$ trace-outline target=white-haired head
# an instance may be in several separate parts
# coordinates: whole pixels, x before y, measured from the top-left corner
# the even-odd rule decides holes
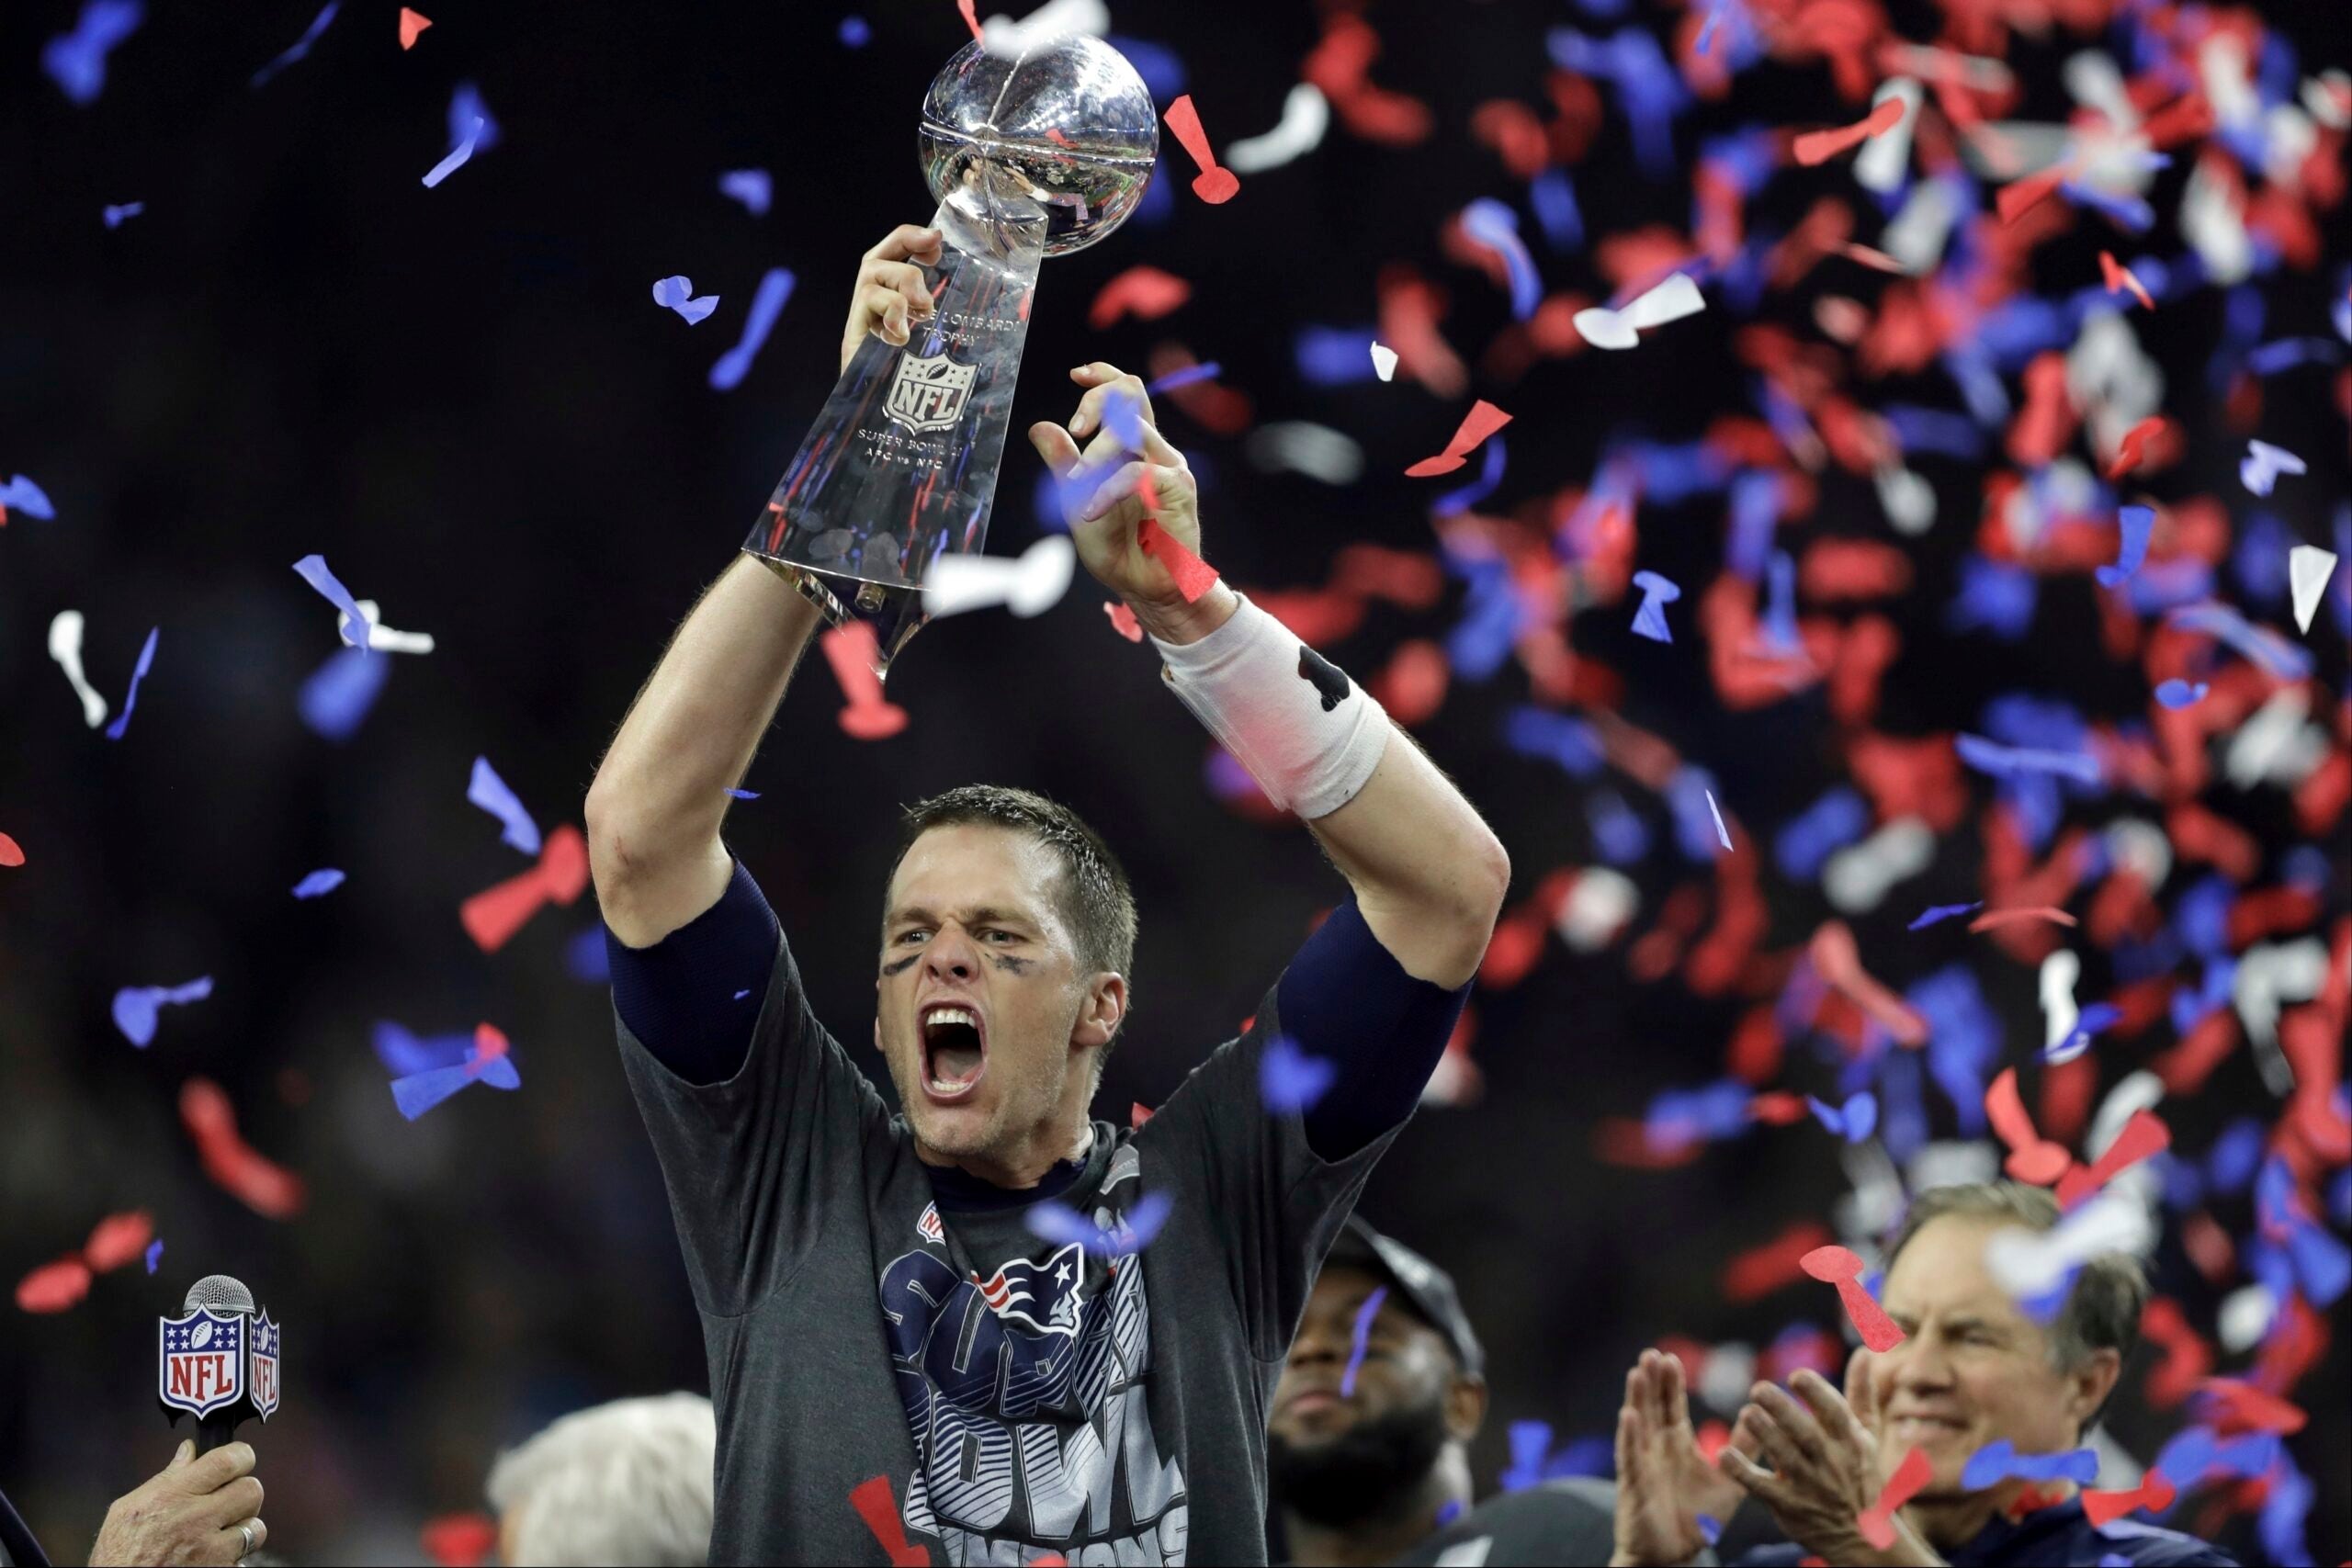
[[[712,1529],[716,1432],[713,1406],[706,1396],[681,1393],[615,1401],[561,1417],[495,1462],[487,1483],[488,1498],[500,1517],[501,1552],[504,1562],[549,1565],[635,1564],[698,1568],[707,1562]]]

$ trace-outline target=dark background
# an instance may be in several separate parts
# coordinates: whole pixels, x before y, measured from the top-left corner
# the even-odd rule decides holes
[[[152,1399],[153,1318],[213,1271],[240,1275],[288,1326],[285,1410],[255,1435],[274,1550],[296,1562],[413,1557],[428,1515],[474,1506],[498,1448],[589,1402],[706,1382],[658,1175],[616,1059],[605,991],[571,977],[563,950],[594,924],[593,900],[547,914],[486,957],[455,919],[466,897],[525,868],[464,798],[471,761],[484,753],[546,826],[575,820],[602,747],[697,590],[728,563],[831,379],[857,254],[897,222],[926,220],[915,112],[933,72],[965,40],[946,0],[868,12],[873,41],[844,48],[831,6],[509,6],[430,8],[436,26],[402,54],[392,5],[348,5],[305,60],[255,91],[251,73],[303,31],[308,3],[220,8],[164,5],[113,55],[103,97],[81,108],[39,72],[43,39],[73,25],[62,0],[0,14],[0,474],[22,471],[59,513],[0,530],[0,822],[29,863],[0,874],[0,1280],[77,1247],[100,1216],[153,1213],[168,1250],[152,1279],[135,1264],[68,1314],[0,1311],[0,1478],[55,1555],[77,1562],[111,1497],[160,1467],[175,1442]],[[1180,340],[1248,391],[1260,420],[1310,419],[1347,431],[1367,452],[1366,478],[1339,489],[1254,470],[1163,400],[1163,423],[1204,477],[1208,556],[1244,587],[1304,587],[1343,543],[1428,550],[1430,483],[1399,476],[1440,448],[1466,408],[1400,379],[1320,389],[1291,356],[1294,330],[1370,324],[1381,265],[1403,260],[1452,296],[1445,332],[1474,367],[1474,392],[1515,413],[1510,471],[1486,512],[1532,508],[1587,481],[1609,441],[1689,440],[1744,400],[1724,310],[1520,379],[1475,374],[1508,305],[1480,274],[1447,262],[1440,225],[1471,197],[1522,194],[1465,127],[1495,97],[1544,106],[1543,28],[1580,18],[1566,5],[1380,6],[1377,80],[1425,98],[1435,134],[1403,151],[1351,138],[1336,125],[1320,150],[1213,209],[1165,135],[1160,175],[1174,197],[1082,254],[1047,265],[989,547],[1016,554],[1036,536],[1036,462],[1018,432],[1035,417],[1068,418],[1064,367],[1098,357],[1139,368],[1154,344]],[[1135,1025],[1102,1089],[1102,1114],[1155,1102],[1249,1010],[1340,884],[1295,825],[1266,828],[1236,816],[1202,782],[1205,743],[1148,655],[1106,631],[1092,583],[1031,621],[974,614],[929,627],[898,661],[889,691],[913,721],[903,737],[860,744],[839,731],[831,676],[812,660],[748,783],[729,840],[759,877],[796,946],[820,1016],[854,1045],[867,1036],[875,921],[896,804],[976,778],[1035,787],[1094,822],[1125,860],[1142,910]],[[1800,1218],[1827,1221],[1849,1179],[1818,1129],[1739,1138],[1676,1171],[1630,1172],[1592,1157],[1600,1120],[1713,1075],[1745,1002],[1626,977],[1623,941],[1588,957],[1554,942],[1525,984],[1480,989],[1475,1108],[1429,1108],[1380,1168],[1364,1212],[1454,1271],[1490,1350],[1495,1406],[1473,1457],[1483,1492],[1506,1463],[1510,1421],[1541,1419],[1558,1439],[1607,1429],[1623,1366],[1669,1332],[1763,1343],[1793,1320],[1838,1325],[1827,1291],[1724,1303],[1715,1282],[1727,1257]],[[1758,835],[1811,801],[1837,774],[1836,730],[1818,688],[1771,708],[1729,713],[1715,703],[1691,613],[1719,566],[1721,496],[1644,508],[1639,562],[1688,592],[1665,648],[1629,637],[1630,601],[1579,615],[1577,647],[1628,677],[1624,716],[1660,734],[1717,779],[1725,812]],[[1878,728],[1907,736],[1973,728],[1986,698],[2009,689],[2064,694],[2096,716],[2132,720],[2147,709],[2136,664],[2113,664],[2097,643],[2094,590],[2083,576],[2045,584],[2033,636],[2016,646],[1942,629],[1957,558],[1973,541],[1981,469],[1924,458],[1942,518],[1913,554],[1919,585],[1892,609],[1906,650],[1887,678]],[[1525,897],[1548,871],[1592,859],[1578,785],[1500,739],[1527,686],[1515,665],[1443,707],[1419,731],[1498,828]],[[1125,3],[1114,31],[1173,49],[1220,147],[1272,124],[1321,28],[1306,6]],[[1980,897],[1973,814],[1930,872],[1856,923],[1868,963],[1898,987],[1969,957],[2007,1030],[2017,1062],[2040,1043],[2033,974],[1955,926],[1910,937],[1902,924],[1924,904]],[[315,550],[390,622],[440,639],[407,659],[356,739],[318,739],[297,718],[300,681],[334,648],[333,613],[288,569]],[[2222,320],[2211,290],[2171,303],[2138,327],[2168,371],[2166,408],[2199,437],[2154,489],[2245,500],[2205,371]],[[373,1020],[425,1034],[492,1021],[514,1042],[520,1093],[469,1090],[413,1124],[398,1115],[368,1044]],[[183,1080],[220,1080],[255,1146],[300,1171],[307,1211],[289,1224],[261,1219],[204,1179],[174,1110]],[[2310,457],[2272,507],[2305,540],[2329,543],[2344,428],[2322,370],[2272,381],[2263,435]],[[1577,176],[1591,234],[1689,221],[1688,179],[1649,184],[1612,107]],[[2352,1551],[2341,1349],[2301,1389],[2312,1426],[2290,1446],[2319,1487],[2311,1549],[2322,1562]],[[1685,164],[1702,130],[1844,121],[1818,67],[1771,64],[1678,131]],[[147,627],[162,626],[155,667],[119,743],[86,729],[44,648],[51,617],[69,605],[89,617],[85,660],[116,709]],[[1148,260],[1191,280],[1193,302],[1165,321],[1090,332],[1084,309],[1103,281]],[[725,394],[707,386],[762,274],[792,267],[799,283],[747,380]],[[2276,1113],[2242,1052],[2195,1102],[2165,1108],[2183,1147],[2199,1151],[2228,1114]],[[477,82],[504,140],[427,191],[453,86]],[[1461,596],[1425,615],[1376,604],[1361,631],[1323,649],[1359,676],[1408,636],[1443,636]],[[1819,533],[1890,538],[1868,482],[1834,471],[1784,542]],[[118,987],[216,980],[210,999],[166,1012],[153,1047],[134,1051],[110,1025]],[[1687,881],[1662,803],[1617,783],[1656,831],[1633,935]],[[2263,281],[2274,335],[2324,333],[2327,272]],[[1817,887],[1764,885],[1771,951],[1796,946],[1829,911]],[[2018,118],[2064,118],[2056,70],[2078,37],[2011,52],[2032,91]],[[1786,225],[1842,168],[1784,171],[1751,219]],[[677,272],[723,297],[698,326],[654,306],[650,283]],[[1559,255],[1531,224],[1547,287],[1600,297],[1590,253]],[[2318,68],[2326,6],[2256,8]],[[2054,291],[2097,276],[2088,230],[2041,254]],[[722,170],[764,165],[778,191],[765,218],[720,197]],[[2174,1427],[2126,1394],[2116,1435],[2143,1460]],[[2173,1240],[2157,1272],[2209,1329],[2215,1293],[2189,1275]],[[2259,834],[2274,866],[2292,830],[2276,806],[2222,807]],[[1766,299],[1760,314],[1816,336],[1810,306],[1825,281]],[[2167,1025],[2102,1056],[2109,1083],[2171,1042]],[[2344,658],[2324,611],[2307,642],[2339,693]],[[304,872],[339,866],[345,887],[316,903],[288,896]],[[1787,1084],[1826,1094],[1834,1075],[1793,1050]],[[2345,845],[2332,844],[2328,920],[2346,909]],[[1914,400],[1956,406],[1948,380],[1927,378]],[[141,200],[144,213],[109,231],[103,205]],[[1907,37],[1934,33],[1932,14],[1896,8]]]

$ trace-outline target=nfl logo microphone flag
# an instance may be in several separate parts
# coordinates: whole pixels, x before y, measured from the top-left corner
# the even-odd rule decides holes
[[[240,1285],[233,1294],[213,1292],[214,1300],[198,1301],[199,1285],[181,1315],[159,1318],[157,1393],[160,1404],[173,1424],[183,1412],[197,1418],[200,1426],[199,1452],[229,1440],[237,1423],[251,1418],[267,1419],[278,1407],[280,1394],[279,1327],[266,1311],[252,1311],[251,1296]]]

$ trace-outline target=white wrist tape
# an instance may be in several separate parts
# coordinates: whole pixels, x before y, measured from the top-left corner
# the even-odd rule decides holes
[[[1328,815],[1352,798],[1375,771],[1388,743],[1392,725],[1384,708],[1370,694],[1306,646],[1272,615],[1242,598],[1239,608],[1224,625],[1198,642],[1177,647],[1151,638],[1163,661],[1163,676],[1179,698],[1250,773],[1273,804],[1309,820]]]

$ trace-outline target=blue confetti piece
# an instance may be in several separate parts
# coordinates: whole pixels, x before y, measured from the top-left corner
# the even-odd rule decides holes
[[[738,800],[750,801],[760,798],[760,792],[736,788],[729,788],[726,792],[729,795]]]
[[[2167,709],[2177,710],[2193,705],[2207,695],[2210,688],[2207,682],[2191,683],[2182,679],[2169,679],[2158,684],[2154,693],[2155,701]]]
[[[2096,570],[2097,580],[2104,586],[2113,587],[2122,582],[2139,570],[2144,559],[2154,518],[2153,508],[2128,506],[2120,509],[2119,514],[2121,535],[2119,559],[2115,565],[2098,567]]]
[[[346,879],[345,872],[331,868],[323,868],[307,874],[292,890],[292,896],[298,899],[309,899],[323,896],[340,886]]]
[[[1186,367],[1171,372],[1148,384],[1145,389],[1147,395],[1154,395],[1196,383],[1214,379],[1223,373],[1220,362],[1213,361]]]
[[[1961,759],[1971,767],[1996,777],[2015,778],[2036,774],[2055,774],[2095,787],[2102,781],[2098,760],[2086,754],[2030,748],[2003,746],[1977,735],[1962,732],[1955,738],[1954,747]]]
[[[1519,231],[1517,215],[1505,204],[1488,197],[1470,201],[1462,213],[1463,230],[1469,237],[1502,255],[1507,267],[1513,317],[1522,322],[1532,317],[1542,299],[1542,279]]]
[[[1441,1529],[1450,1525],[1464,1512],[1464,1504],[1460,1498],[1450,1498],[1442,1505],[1434,1517],[1435,1523]]]
[[[1748,469],[1734,477],[1729,487],[1730,514],[1725,550],[1725,568],[1743,580],[1753,582],[1764,574],[1783,497],[1780,475],[1765,469]]]
[[[1437,497],[1431,503],[1431,513],[1438,516],[1448,516],[1466,511],[1482,502],[1498,487],[1506,468],[1506,444],[1501,434],[1495,434],[1483,444],[1480,476],[1472,483]]]
[[[754,217],[765,216],[772,201],[772,180],[769,171],[763,168],[746,168],[724,173],[718,181],[719,192],[741,204]]]
[[[1507,568],[1498,562],[1479,562],[1470,568],[1462,617],[1448,633],[1444,649],[1458,677],[1474,683],[1492,678],[1510,656],[1526,613]]]
[[[1973,914],[1983,907],[1982,901],[1947,906],[1932,906],[1909,923],[1907,930],[1916,931],[1951,919]]]
[[[1507,1438],[1511,1461],[1499,1479],[1499,1488],[1506,1493],[1525,1489],[1539,1483],[1543,1478],[1543,1461],[1551,1445],[1552,1428],[1548,1423],[1532,1420],[1512,1422],[1508,1427]]]
[[[322,738],[340,742],[356,732],[390,674],[391,660],[369,658],[364,648],[347,647],[330,656],[305,682],[298,696],[298,710],[305,724]]]
[[[421,1038],[393,1021],[379,1020],[372,1028],[371,1047],[385,1069],[395,1077],[405,1077],[463,1064],[474,1045],[470,1032],[457,1032]]]
[[[1695,863],[1712,862],[1717,854],[1720,817],[1712,795],[1713,776],[1709,771],[1694,765],[1685,765],[1669,777],[1664,793],[1674,818],[1678,847],[1686,859]]]
[[[41,53],[42,68],[74,104],[85,106],[95,100],[104,88],[108,54],[134,31],[144,20],[144,6],[138,0],[85,0],[73,30],[48,39]]]
[[[2131,233],[2143,233],[2154,227],[2156,219],[2153,208],[2144,200],[2131,195],[2109,191],[2077,181],[2069,180],[2060,183],[2059,190],[2076,204],[2098,211]]]
[[[145,1251],[144,1258],[146,1272],[151,1276],[156,1273],[164,1251],[164,1244],[161,1239],[152,1240]]]
[[[600,921],[577,933],[567,943],[565,949],[565,964],[567,971],[575,980],[589,984],[608,984],[610,980],[609,956],[605,929]]]
[[[133,1046],[143,1049],[151,1043],[156,1032],[159,1008],[164,1005],[182,1005],[209,997],[212,989],[212,978],[207,976],[175,987],[124,987],[113,997],[111,1011],[117,1028]]]
[[[1894,437],[1906,455],[1932,454],[1973,462],[1982,457],[1985,445],[1982,427],[1967,414],[1909,404],[1892,404],[1883,411]]]
[[[1538,224],[1552,250],[1570,254],[1581,249],[1585,241],[1585,227],[1569,172],[1556,164],[1546,167],[1529,184],[1528,196]]]
[[[2334,364],[2342,356],[2335,345],[2322,338],[2290,338],[2278,340],[2252,348],[2245,356],[2245,367],[2258,377],[2266,377],[2306,364]]]
[[[741,383],[793,290],[795,275],[786,268],[771,268],[763,277],[752,303],[741,340],[714,364],[708,375],[708,384],[716,390],[729,391]]]
[[[456,85],[447,115],[447,137],[453,144],[472,135],[476,152],[487,152],[498,145],[502,138],[500,126],[488,109],[475,84],[468,80]]]
[[[452,173],[469,161],[476,150],[484,122],[477,118],[457,143],[421,180],[425,188],[435,188]]]
[[[1715,834],[1721,848],[1726,852],[1732,851],[1734,847],[1717,803],[1711,791],[1705,791],[1705,798],[1713,821]]]
[[[501,840],[527,855],[538,855],[542,847],[541,834],[533,818],[510,788],[502,781],[485,757],[478,756],[474,763],[466,799],[497,818],[503,826]]]
[[[2011,1477],[2043,1483],[2065,1479],[2086,1486],[2097,1481],[2099,1464],[2097,1450],[2086,1447],[2064,1452],[2041,1454],[2018,1454],[2011,1440],[2005,1438],[1989,1443],[1971,1455],[1964,1467],[1961,1484],[1968,1491],[1984,1491]]]
[[[393,1079],[390,1085],[396,1105],[403,1117],[412,1122],[476,1081],[507,1092],[521,1089],[520,1074],[510,1055],[503,1054],[486,1060],[480,1059],[469,1043],[469,1060],[459,1065],[435,1068]]]
[[[1711,1142],[1742,1134],[1750,1126],[1752,1091],[1745,1082],[1725,1077],[1694,1089],[1665,1090],[1653,1099],[1644,1116],[1645,1140],[1653,1149],[1668,1150],[1694,1142]]]
[[[1261,1100],[1268,1112],[1279,1115],[1306,1111],[1323,1097],[1336,1078],[1336,1064],[1327,1059],[1305,1055],[1288,1037],[1278,1034],[1265,1043],[1261,1055],[1260,1083]]]
[[[136,663],[123,705],[119,713],[107,727],[105,733],[108,740],[119,740],[126,731],[133,713],[141,683],[151,669],[157,646],[160,627],[152,628]]]
[[[690,278],[681,275],[662,278],[651,287],[652,297],[657,305],[673,310],[689,324],[697,323],[706,319],[718,307],[720,296],[714,294],[693,298]]]
[[[1842,1105],[1833,1107],[1809,1094],[1805,1099],[1815,1119],[1830,1131],[1842,1136],[1847,1142],[1857,1144],[1866,1141],[1875,1128],[1878,1119],[1878,1101],[1868,1090],[1849,1095]]]
[[[1373,328],[1343,328],[1310,325],[1299,328],[1294,339],[1294,360],[1299,377],[1311,385],[1325,387],[1349,385],[1378,378],[1369,352],[1376,338]]]
[[[2086,1052],[2094,1037],[2120,1020],[2122,1011],[2112,1004],[2097,1003],[2081,1009],[2075,1027],[2059,1043],[2044,1049],[2041,1054],[2041,1060],[2053,1065],[2074,1060]]]
[[[1078,1243],[1091,1258],[1117,1258],[1141,1250],[1158,1236],[1172,1207],[1172,1195],[1163,1190],[1146,1194],[1130,1206],[1114,1231],[1106,1232],[1069,1206],[1047,1200],[1031,1204],[1025,1213],[1025,1225],[1034,1234],[1058,1246]]]
[[[145,209],[144,202],[135,201],[122,204],[109,204],[102,209],[102,218],[107,229],[112,230],[119,227],[122,222],[143,212]]]
[[[1712,1549],[1720,1541],[1723,1526],[1713,1516],[1702,1513],[1696,1516],[1697,1526],[1706,1544]],[[1702,40],[1700,50],[1704,52],[1704,39],[1707,30],[1711,30],[1721,8],[1714,16],[1711,16],[1706,29],[1702,29]]]
[[[1768,564],[1768,592],[1766,607],[1759,623],[1762,640],[1769,649],[1791,657],[1803,650],[1796,613],[1796,565],[1787,551],[1774,550]]]
[[[300,558],[292,567],[312,588],[339,610],[349,629],[352,650],[364,654],[368,651],[369,639],[366,632],[368,623],[349,591],[328,568],[322,555],[315,554]]]
[[[1121,54],[1143,80],[1156,101],[1164,104],[1185,93],[1188,77],[1184,60],[1173,50],[1157,41],[1112,34],[1103,39]],[[1155,186],[1171,182],[1154,181]]]
[[[2290,681],[2309,678],[2313,661],[2308,650],[2267,628],[2252,625],[2236,608],[2218,602],[2189,606],[2168,613],[2166,623],[2213,635],[2269,673]]]
[[[852,49],[863,49],[871,39],[871,28],[862,17],[852,15],[842,19],[837,29],[837,38],[843,46]]]
[[[46,521],[54,519],[55,513],[51,500],[37,483],[25,475],[17,474],[5,484],[0,484],[0,509],[20,511],[32,517]]]
[[[1597,774],[1605,764],[1605,756],[1598,735],[1589,723],[1578,717],[1530,705],[1520,705],[1507,714],[1503,733],[1504,744],[1521,754],[1551,761],[1576,778],[1589,778]]]
[[[1359,1307],[1354,1316],[1350,1359],[1344,1371],[1340,1391],[1340,1397],[1352,1397],[1356,1379],[1368,1348],[1368,1337],[1372,1324],[1387,1294],[1387,1286],[1375,1287]]]
[[[1642,570],[1633,574],[1633,582],[1643,592],[1643,599],[1636,610],[1632,628],[1634,635],[1664,643],[1671,643],[1673,639],[1665,616],[1664,606],[1679,599],[1682,593],[1678,584],[1656,572]]]
[[[339,8],[339,0],[329,0],[299,39],[272,61],[258,70],[251,79],[250,87],[257,90],[280,71],[306,58],[312,45],[334,19]]]
[[[1646,857],[1649,847],[1649,832],[1643,821],[1614,790],[1601,789],[1586,801],[1587,817],[1598,853],[1604,863],[1616,867],[1633,864]]]

